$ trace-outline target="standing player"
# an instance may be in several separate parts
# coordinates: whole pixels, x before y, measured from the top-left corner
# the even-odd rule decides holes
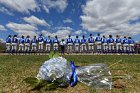
[[[94,53],[94,37],[93,39],[92,34],[90,34],[90,38],[88,38],[88,49],[89,53]]]
[[[12,53],[18,52],[17,51],[17,46],[18,42],[17,35],[14,35],[12,39]]]
[[[39,52],[43,52],[43,47],[44,39],[41,33],[38,38],[38,50]]]
[[[114,53],[114,38],[113,40],[112,35],[109,35],[108,41],[109,47],[109,52]]]
[[[104,34],[103,36],[102,43],[103,49],[103,53],[107,53],[108,51],[108,41],[106,37],[105,36]]]
[[[25,42],[23,34],[22,36],[19,40],[19,52],[22,52],[20,53],[24,52],[24,44]]]
[[[64,56],[65,52],[65,46],[66,44],[64,39],[62,39],[60,43],[61,50],[61,54],[63,54]]]
[[[76,38],[74,42],[75,52],[75,53],[79,53],[80,49],[80,38],[79,40],[77,35]]]
[[[51,46],[52,42],[50,38],[50,36],[48,36],[48,38],[46,40],[46,52],[50,52],[51,50]]]
[[[83,53],[87,51],[86,42],[87,44],[84,34],[83,37],[81,40],[81,53]]]
[[[27,37],[25,39],[25,52],[28,53],[30,52],[30,42],[31,44],[30,40],[30,36],[28,34]]]
[[[56,35],[55,38],[53,41],[53,48],[55,52],[58,51],[59,47],[59,41]]]
[[[121,53],[122,51],[122,40],[119,35],[116,35],[116,41],[115,39],[116,47],[116,51],[117,53]]]
[[[38,51],[37,50],[37,44],[38,42],[35,35],[31,42],[32,47],[31,51],[34,52]]]
[[[134,47],[135,41],[130,37],[128,37],[129,50],[130,53],[134,53]]]
[[[98,32],[96,39],[95,38],[97,52],[100,53],[101,53],[102,49],[101,46],[102,42],[102,38]]]
[[[6,52],[9,53],[10,53],[11,48],[11,44],[12,40],[11,39],[11,35],[9,35],[6,39]]]
[[[73,41],[70,35],[69,34],[69,38],[67,38],[67,51],[68,55],[70,53],[72,53],[73,49]]]
[[[124,35],[123,44],[123,51],[124,53],[128,53],[129,52],[128,41],[127,37],[125,36]]]

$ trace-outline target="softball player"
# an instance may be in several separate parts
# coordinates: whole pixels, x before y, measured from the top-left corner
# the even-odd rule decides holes
[[[32,48],[31,49],[32,53],[33,51],[36,52],[37,50],[37,45],[38,41],[37,40],[35,35],[31,42]]]
[[[87,44],[87,42],[84,35],[83,34],[83,38],[81,40],[81,53],[83,53],[87,51],[86,42]]]
[[[72,53],[73,49],[73,41],[70,35],[69,34],[69,38],[67,38],[67,53]]]
[[[106,53],[108,52],[108,41],[106,37],[104,36],[106,35],[103,35],[102,44],[103,48],[103,52]]]
[[[18,42],[17,35],[14,35],[12,39],[12,53],[15,52],[17,52],[17,46]]]
[[[94,51],[94,37],[93,39],[92,34],[90,34],[90,38],[88,38],[88,49],[89,53],[95,52]]]
[[[38,50],[39,52],[43,52],[43,47],[44,39],[41,33],[38,38]]]
[[[121,53],[122,51],[122,40],[119,35],[116,35],[116,41],[115,39],[116,47],[116,51],[117,53]]]
[[[12,40],[11,39],[11,35],[9,35],[6,39],[6,52],[9,53],[11,49],[11,44]]]
[[[23,34],[22,36],[19,40],[19,52],[24,52],[24,44],[25,42]]]
[[[98,35],[95,40],[96,44],[96,48],[98,53],[101,53],[102,49],[101,51],[102,48],[101,47],[102,42],[102,38],[98,32]]]
[[[74,42],[75,52],[78,53],[79,53],[80,49],[80,38],[79,40],[77,35],[76,38]]]
[[[129,49],[128,40],[126,36],[124,36],[123,43],[123,49],[124,53],[128,53],[129,51]]]
[[[114,52],[114,38],[113,40],[112,35],[109,35],[108,41],[109,47],[109,52]]]
[[[56,35],[55,38],[53,41],[53,47],[54,51],[58,51],[59,47],[59,41]]]
[[[130,37],[128,37],[129,50],[130,53],[134,53],[134,47],[135,41]]]
[[[48,36],[48,38],[46,40],[46,51],[49,52],[51,51],[51,46],[52,42],[50,38],[50,36]]]
[[[28,34],[27,37],[25,39],[25,51],[28,52],[30,51],[30,42],[31,44],[30,40],[30,36]]]

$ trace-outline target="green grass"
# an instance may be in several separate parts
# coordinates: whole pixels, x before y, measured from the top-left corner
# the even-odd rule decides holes
[[[110,66],[113,77],[117,75],[125,75],[125,78],[119,78],[113,79],[113,84],[118,84],[119,86],[123,86],[125,87],[117,88],[113,88],[112,90],[98,89],[94,89],[86,86],[86,85],[79,83],[78,84],[78,85],[73,88],[70,87],[66,88],[63,89],[63,88],[55,90],[47,91],[42,90],[38,91],[30,91],[31,87],[27,87],[29,86],[22,80],[28,77],[34,77],[36,76],[38,72],[40,67],[44,61],[49,59],[49,57],[44,55],[37,56],[37,55],[24,56],[22,55],[14,56],[16,55],[9,56],[11,55],[0,55],[0,93],[2,92],[7,93],[32,93],[139,93],[140,89],[140,56],[138,55],[93,55],[87,55],[65,56],[66,59],[68,59],[68,61],[74,61],[76,65],[81,66],[83,66],[96,63],[105,63],[109,66]],[[110,65],[114,64],[113,65],[113,66]]]

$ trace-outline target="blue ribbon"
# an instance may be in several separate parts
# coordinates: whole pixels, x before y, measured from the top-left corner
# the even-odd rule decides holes
[[[78,80],[75,70],[75,67],[74,62],[71,61],[70,63],[72,71],[72,73],[70,77],[70,86],[73,87],[77,84]]]

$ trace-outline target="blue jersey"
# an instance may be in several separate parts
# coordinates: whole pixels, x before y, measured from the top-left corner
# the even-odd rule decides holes
[[[123,44],[128,44],[128,39],[126,38],[123,39]]]
[[[24,38],[20,38],[19,42],[21,43],[19,44],[24,44],[25,40],[24,42]]]
[[[54,43],[59,43],[59,40],[58,39],[54,39],[53,42]]]
[[[122,39],[120,38],[116,38],[116,42],[115,40],[116,43],[121,43],[122,41]]]
[[[78,39],[75,39],[74,43],[80,43],[80,39],[76,38]]]
[[[32,39],[31,43],[37,43],[37,39]]]
[[[43,42],[44,40],[45,39],[41,36],[38,37],[38,42]]]
[[[108,41],[108,43],[114,43],[114,39],[113,38],[109,38]]]
[[[73,43],[73,42],[72,38],[68,38],[67,41],[67,43]]]
[[[103,38],[102,41],[102,43],[108,43],[108,42],[107,38]]]
[[[51,44],[52,43],[51,39],[46,39],[46,44]]]
[[[12,41],[12,43],[18,43],[18,40],[15,36]]]
[[[86,44],[86,39],[81,39],[81,43],[84,44]]]
[[[12,41],[10,37],[9,37],[7,38],[6,39],[6,43],[11,43],[11,41]]]
[[[30,43],[30,39],[29,38],[25,38],[25,43]]]
[[[102,37],[98,36],[97,36],[95,40],[97,42],[102,42]]]
[[[94,39],[95,38],[92,37],[88,38],[88,43],[94,43]]]
[[[134,44],[136,42],[132,39],[128,39],[128,44]]]

